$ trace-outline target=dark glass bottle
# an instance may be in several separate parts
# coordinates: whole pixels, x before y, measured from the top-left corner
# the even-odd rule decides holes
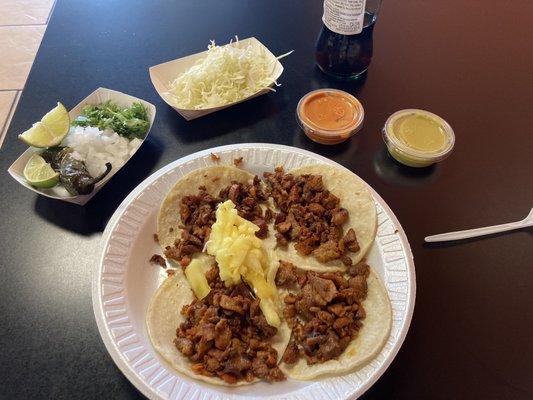
[[[324,73],[338,79],[347,80],[353,80],[362,76],[367,70],[371,62],[373,51],[373,31],[377,16],[377,7],[374,9],[369,9],[369,3],[377,3],[367,0],[367,7],[362,18],[362,30],[360,24],[359,33],[353,34],[345,34],[349,30],[346,25],[341,25],[343,21],[338,20],[346,15],[334,16],[338,19],[330,23],[328,28],[326,10],[328,0],[326,0],[324,5],[325,9],[324,24],[317,40],[315,57],[317,65]],[[342,33],[334,31],[335,27]]]

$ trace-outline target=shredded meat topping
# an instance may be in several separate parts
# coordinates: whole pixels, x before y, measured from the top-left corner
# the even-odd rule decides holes
[[[232,385],[242,380],[249,382],[257,378],[270,382],[284,380],[285,376],[277,364],[277,352],[268,341],[277,334],[277,329],[269,325],[259,307],[259,300],[253,297],[248,287],[242,283],[238,285],[227,288],[219,277],[218,267],[214,267],[205,274],[212,291],[202,300],[195,299],[190,305],[184,306],[181,312],[187,319],[177,329],[174,343],[177,349],[192,362],[191,369],[198,374],[217,377]]]
[[[219,195],[222,201],[229,199],[235,204],[239,215],[259,226],[259,230],[255,235],[260,238],[264,238],[268,235],[267,217],[260,205],[268,200],[268,198],[261,185],[260,179],[256,175],[250,184],[245,184],[234,182],[228,187],[222,190]]]
[[[164,268],[166,268],[166,265],[165,260],[162,256],[158,254],[153,254],[149,261],[152,264],[158,265]]]
[[[312,255],[319,261],[323,263],[333,260],[339,259],[346,265],[351,265],[352,261],[346,253],[359,251],[359,247],[354,230],[350,228],[343,236],[342,225],[347,222],[349,215],[348,211],[340,206],[340,199],[325,189],[321,175],[305,175],[295,176],[291,174],[285,174],[283,168],[279,167],[272,173],[265,173],[264,176],[269,192],[280,211],[275,217],[276,238],[278,246],[287,246],[289,242],[294,241],[297,252],[302,255]]]
[[[320,273],[300,270],[290,263],[281,261],[276,277],[276,285],[291,289],[294,293],[289,293],[283,300],[285,304],[284,316],[292,332],[291,340],[283,356],[284,363],[292,364],[303,356],[309,365],[319,363],[338,358],[357,335],[363,325],[362,321],[366,316],[362,303],[367,294],[367,279],[369,272],[369,267],[364,261],[350,267],[346,276],[339,272],[332,272]]]
[[[181,238],[176,239],[173,246],[167,246],[165,250],[165,256],[178,261],[185,268],[190,262],[193,254],[202,251],[203,247],[209,236],[212,224],[215,222],[215,214],[216,206],[221,200],[209,194],[204,186],[201,186],[197,195],[188,195],[183,197],[181,201],[179,212],[182,224],[181,229]]]
[[[275,278],[275,282],[277,286],[288,287],[292,286],[297,283],[299,275],[297,270],[295,266],[291,263],[281,260],[279,264],[279,267]]]

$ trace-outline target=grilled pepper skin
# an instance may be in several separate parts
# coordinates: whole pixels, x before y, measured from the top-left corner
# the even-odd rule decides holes
[[[95,184],[104,178],[111,170],[112,165],[106,162],[106,170],[100,175],[96,177],[92,177],[89,173],[84,162],[75,158],[72,154],[73,149],[69,147],[53,147],[45,150],[40,154],[52,167],[55,171],[59,172],[60,183],[65,187],[70,194],[75,195],[81,195],[90,194],[94,189]]]

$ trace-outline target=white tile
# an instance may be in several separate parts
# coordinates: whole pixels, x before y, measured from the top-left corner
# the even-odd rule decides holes
[[[36,53],[41,42],[46,26],[0,26],[0,90],[19,90],[23,89],[25,83]]]
[[[48,17],[53,6],[55,0],[0,0],[0,25],[22,25],[45,24],[47,23]]]
[[[20,92],[14,91],[0,91],[0,149],[3,142],[12,117],[14,113],[20,97]]]

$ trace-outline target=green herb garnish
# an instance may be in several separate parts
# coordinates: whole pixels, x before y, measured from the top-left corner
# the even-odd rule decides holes
[[[147,109],[139,102],[134,103],[128,108],[121,107],[115,103],[108,101],[97,105],[87,105],[83,107],[81,115],[71,123],[75,126],[88,127],[86,126],[96,127],[101,130],[110,129],[118,134],[131,140],[135,138],[143,139],[148,131],[150,123],[149,122]]]

